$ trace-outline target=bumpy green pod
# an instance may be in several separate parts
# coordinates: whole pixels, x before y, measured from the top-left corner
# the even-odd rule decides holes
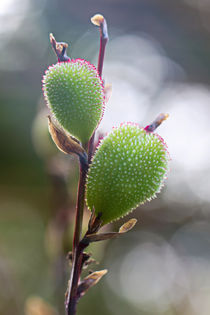
[[[102,82],[95,67],[85,60],[78,59],[67,62],[58,63],[50,67],[46,72],[43,79],[43,85],[44,95],[48,105],[55,117],[62,127],[68,131],[72,135],[79,139],[83,144],[87,143],[93,132],[100,121],[103,113],[104,101],[104,90]]]
[[[166,146],[161,137],[154,133],[149,133],[136,125],[128,124],[123,124],[118,128],[114,129],[100,144],[96,152],[89,170],[86,188],[86,199],[89,210],[95,208],[96,214],[102,212],[103,225],[123,216],[135,208],[140,204],[155,197],[157,192],[159,192],[167,173],[169,157]]]

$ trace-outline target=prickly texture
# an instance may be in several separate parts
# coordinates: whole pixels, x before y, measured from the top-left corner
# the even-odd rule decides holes
[[[100,144],[91,164],[88,174],[88,178],[86,188],[86,197],[87,205],[91,211],[94,207],[97,215],[101,211],[102,215],[103,225],[123,216],[135,208],[140,204],[155,197],[157,192],[159,192],[167,173],[169,156],[163,141],[157,134],[151,133],[147,133],[144,129],[140,128],[136,125],[124,124],[112,131]]]
[[[43,79],[43,85],[44,95],[48,105],[61,126],[74,136],[80,140],[83,144],[87,143],[93,132],[100,121],[103,113],[104,99],[104,90],[102,82],[95,67],[85,60],[77,59],[69,62],[58,63],[50,67],[46,72]]]

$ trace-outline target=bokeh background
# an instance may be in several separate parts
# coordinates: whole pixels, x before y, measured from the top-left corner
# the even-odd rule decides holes
[[[210,0],[183,0],[179,1],[157,0],[11,0],[0,0],[0,200],[0,315],[47,315],[64,314],[63,301],[68,278],[69,268],[66,256],[71,247],[75,200],[78,175],[77,161],[73,158],[67,158],[60,154],[51,142],[47,132],[46,116],[41,89],[42,76],[46,68],[57,61],[49,43],[49,32],[53,33],[58,41],[69,42],[69,55],[73,58],[85,58],[96,65],[99,45],[98,29],[90,23],[90,17],[99,12],[105,16],[108,22],[110,39],[107,49],[104,71],[104,80],[112,85],[112,92],[100,129],[100,133],[107,133],[112,126],[124,121],[134,121],[145,127],[161,112],[169,113],[170,118],[160,126],[158,132],[166,140],[171,157],[170,171],[166,185],[157,199],[140,207],[128,217],[137,217],[138,223],[134,229],[119,239],[94,245],[90,250],[100,264],[92,266],[92,270],[109,269],[109,273],[79,302],[78,315],[100,314],[105,315],[208,315],[210,311],[210,115]],[[109,227],[110,230],[116,230],[124,220]]]

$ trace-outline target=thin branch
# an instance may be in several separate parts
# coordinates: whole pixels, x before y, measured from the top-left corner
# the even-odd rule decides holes
[[[71,274],[68,289],[66,300],[66,309],[67,315],[76,315],[76,307],[78,300],[77,289],[78,291],[78,285],[82,269],[83,253],[84,249],[89,245],[89,242],[86,243],[81,241],[81,234],[82,228],[83,214],[85,194],[85,185],[87,170],[88,169],[87,165],[80,156],[80,176],[78,190],[78,194],[76,210],[76,215],[74,236],[73,243],[73,257]],[[108,38],[107,26],[105,18],[101,15],[96,15],[90,20],[95,24],[99,26],[100,30],[100,46],[98,62],[98,71],[100,78],[102,75],[103,63],[104,59],[105,49]],[[93,154],[94,148],[94,142],[95,132],[94,132],[88,143],[88,165],[90,162]]]
[[[100,77],[102,78],[102,73],[104,60],[106,44],[107,44],[109,38],[108,35],[107,23],[105,18],[101,15],[97,14],[91,18],[92,23],[95,25],[99,26],[100,34],[100,44],[98,61],[98,65],[97,69]],[[94,144],[95,132],[94,132],[90,139],[88,146],[88,161],[90,164],[94,149]]]
[[[73,254],[72,270],[71,273],[70,281],[67,294],[66,303],[66,309],[67,315],[75,315],[76,313],[76,308],[78,300],[77,291],[79,281],[81,273],[82,267],[83,256],[83,252],[85,248],[88,244],[87,245],[82,247],[80,243],[79,244],[79,245],[75,250]]]
[[[68,315],[73,315],[76,313],[77,297],[77,289],[80,276],[81,272],[82,266],[83,251],[86,246],[82,244],[80,245],[81,234],[82,230],[82,225],[84,205],[85,191],[85,185],[87,169],[87,164],[80,158],[80,176],[78,189],[78,193],[76,210],[75,227],[73,243],[73,257],[71,274],[68,288],[67,292],[66,303],[66,311]]]
[[[80,175],[78,189],[77,203],[76,210],[75,227],[73,243],[73,253],[74,251],[78,245],[81,237],[82,226],[83,214],[84,207],[85,191],[85,185],[87,169],[87,163],[86,165],[80,157]]]

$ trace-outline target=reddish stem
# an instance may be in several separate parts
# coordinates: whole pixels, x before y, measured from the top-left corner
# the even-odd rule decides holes
[[[81,160],[80,163],[80,175],[78,187],[78,192],[76,209],[75,226],[74,236],[73,243],[73,252],[75,251],[79,243],[81,236],[82,227],[83,213],[84,208],[85,190],[85,185],[87,169],[87,165],[81,163]]]
[[[71,274],[68,289],[66,301],[66,311],[68,315],[73,315],[76,313],[77,295],[77,289],[80,276],[81,272],[82,263],[83,251],[85,247],[80,246],[80,242],[82,229],[82,225],[84,205],[85,191],[85,185],[87,170],[87,166],[80,158],[80,175],[78,189],[77,204],[76,208],[75,227],[73,243],[73,257]]]
[[[69,285],[67,294],[66,303],[66,309],[67,315],[76,315],[76,306],[78,301],[77,290],[82,268],[83,251],[88,244],[85,245],[80,241],[81,237],[82,225],[84,204],[85,194],[85,185],[87,170],[87,166],[80,158],[80,176],[78,190],[78,194],[76,210],[76,215],[74,236],[73,245],[73,256],[72,267]],[[102,72],[105,52],[105,48],[108,40],[108,36],[106,20],[104,19],[102,24],[100,26],[100,46],[98,62],[98,72],[100,77],[102,76]],[[91,160],[94,150],[94,142],[95,132],[94,132],[88,143],[88,163],[90,164]]]
[[[105,18],[104,18],[103,22],[100,27],[100,45],[98,61],[98,65],[97,69],[100,77],[102,78],[102,73],[104,60],[105,52],[106,45],[108,41],[108,37],[107,24]],[[88,162],[91,163],[91,159],[94,152],[94,146],[95,130],[89,141],[88,148]]]

